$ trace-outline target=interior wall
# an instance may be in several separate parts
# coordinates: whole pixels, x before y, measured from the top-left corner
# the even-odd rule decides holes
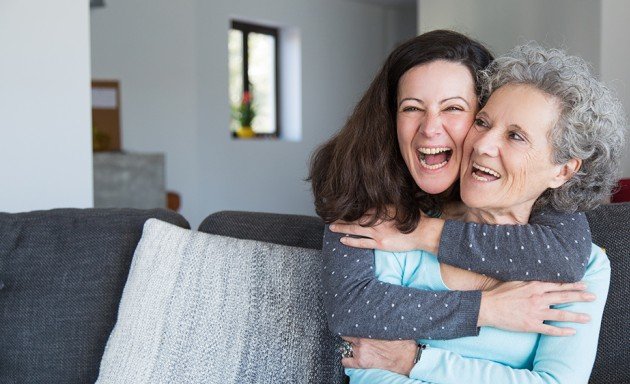
[[[182,193],[182,214],[195,226],[209,213],[229,209],[304,214],[314,214],[309,182],[304,181],[308,173],[308,161],[313,150],[341,127],[383,60],[385,19],[384,6],[333,0],[281,0],[262,2],[253,0],[221,1],[184,0],[179,2],[139,0],[131,2],[123,0],[108,0],[105,8],[92,11],[92,69],[94,78],[112,78],[121,80],[123,149],[136,151],[165,152],[167,165],[167,188]],[[298,142],[271,140],[233,140],[228,130],[230,109],[228,101],[227,35],[229,20],[234,17],[298,29],[301,38],[302,140]]]
[[[0,5],[0,128],[2,135],[0,142],[0,172],[3,181],[0,190],[0,211],[14,212],[63,207],[91,207],[93,202],[91,136],[89,14],[88,1],[62,0],[51,2],[46,1],[2,0]]]
[[[418,28],[417,11],[417,3],[395,7],[391,6],[385,8],[385,44],[383,54],[384,58],[397,46],[401,43],[417,35]]]
[[[165,153],[166,188],[181,194],[182,212],[186,218],[203,215],[198,206],[199,193],[197,153],[197,47],[195,23],[196,2],[192,0],[164,1],[134,0],[107,0],[105,7],[91,10],[92,75],[94,79],[114,79],[120,81],[121,112],[121,146],[126,151],[148,153]]]
[[[628,69],[628,63],[630,63],[630,33],[626,32],[630,15],[630,3],[625,0],[606,0],[602,2],[601,24],[602,28],[601,51],[601,71],[602,79],[612,86],[617,92],[624,105],[625,110],[627,115],[630,114],[630,72]],[[629,127],[626,127],[626,147],[625,154],[622,165],[622,176],[626,178],[630,178],[630,132]]]
[[[572,54],[579,55],[592,64],[595,72],[599,73],[600,58],[601,0],[527,0],[419,0],[418,15],[419,32],[424,32],[441,28],[453,29],[475,38],[487,45],[497,55],[507,52],[511,48],[518,44],[533,40],[555,47],[562,47]]]

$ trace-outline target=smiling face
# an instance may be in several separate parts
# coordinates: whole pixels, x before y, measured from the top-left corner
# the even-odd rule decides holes
[[[397,103],[397,134],[401,154],[414,180],[421,189],[430,194],[437,194],[443,192],[453,185],[458,177],[462,156],[463,142],[472,123],[477,109],[477,99],[472,75],[466,66],[453,62],[440,60],[414,67],[405,73],[399,80]]]
[[[535,201],[547,188],[556,188],[562,185],[579,165],[575,163],[558,165],[552,162],[552,147],[548,136],[559,117],[559,105],[556,99],[530,85],[514,84],[507,84],[493,92],[486,105],[478,114],[464,144],[464,159],[461,165],[461,194],[463,202],[470,208],[476,208],[500,215],[504,214],[527,219]]]

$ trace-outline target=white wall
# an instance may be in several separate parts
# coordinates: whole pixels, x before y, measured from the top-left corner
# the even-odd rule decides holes
[[[630,34],[628,31],[628,20],[630,20],[630,3],[626,0],[602,0],[601,27],[602,25],[601,62],[601,71],[602,79],[615,88],[624,104],[626,114],[630,114],[630,73],[628,65],[630,62]],[[626,129],[626,146],[625,157],[623,161],[622,172],[623,177],[630,178],[630,131]]]
[[[419,32],[423,32],[440,28],[454,29],[480,40],[488,46],[497,55],[504,53],[517,44],[532,40],[552,46],[565,48],[569,53],[581,56],[593,65],[595,72],[599,72],[600,54],[599,50],[601,23],[600,15],[601,7],[600,0],[451,0],[419,0],[418,14]]]
[[[385,8],[385,44],[383,54],[384,58],[397,46],[401,43],[417,35],[418,28],[417,11],[417,4],[415,3],[411,5],[402,5],[397,7],[389,6]]]
[[[222,209],[249,210],[288,213],[314,214],[310,186],[306,181],[308,160],[314,148],[339,129],[383,60],[385,13],[383,6],[333,0],[218,1],[186,0],[182,1],[108,0],[105,8],[92,11],[92,69],[94,78],[113,78],[121,80],[123,147],[127,150],[166,152],[167,158],[167,187],[182,194],[182,214],[195,226],[209,213]],[[229,121],[227,51],[227,31],[231,17],[259,20],[276,25],[298,28],[301,36],[302,140],[298,142],[276,141],[241,141],[231,139],[228,130]]]
[[[93,202],[91,136],[89,16],[88,1],[65,0],[49,1],[16,0],[1,0],[0,6],[0,130],[2,134],[0,142],[0,172],[3,181],[0,190],[0,210],[13,212],[62,207],[91,207]]]
[[[180,193],[182,200],[182,212],[188,220],[203,214],[198,206],[199,196],[197,148],[198,133],[197,98],[197,55],[195,20],[196,4],[194,0],[163,1],[119,0],[107,0],[104,8],[91,10],[92,78],[97,79],[115,79],[120,81],[121,93],[121,143],[124,150],[153,153],[160,152],[165,154],[167,189]]]

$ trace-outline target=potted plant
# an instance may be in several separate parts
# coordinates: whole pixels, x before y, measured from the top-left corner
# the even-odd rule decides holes
[[[237,137],[242,138],[250,138],[256,135],[251,126],[256,114],[253,104],[253,100],[252,95],[250,91],[244,91],[242,99],[240,105],[233,107],[233,114],[235,119],[240,123],[240,127],[237,129],[236,133]]]

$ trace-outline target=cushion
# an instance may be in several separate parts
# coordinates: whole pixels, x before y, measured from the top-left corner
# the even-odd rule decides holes
[[[628,336],[628,315],[630,311],[630,260],[628,253],[630,234],[630,203],[606,204],[586,214],[591,228],[593,242],[605,249],[611,264],[611,279],[609,293],[602,320],[597,356],[589,383],[630,383],[630,349],[627,344]]]
[[[98,209],[57,209],[16,214],[0,213],[0,282],[0,335],[0,383],[86,383],[95,381],[105,344],[115,322],[118,305],[134,251],[141,235],[143,223],[149,218],[155,217],[188,227],[186,220],[178,214],[164,210]]]
[[[310,216],[252,212],[222,211],[209,215],[200,225],[198,231],[232,237],[262,241],[285,245],[321,250],[324,230],[324,223],[320,218]]]
[[[158,220],[149,220],[145,225],[143,235],[136,251],[121,301],[116,325],[109,339],[101,365],[98,383],[296,383],[338,383],[344,380],[339,358],[334,348],[335,339],[327,329],[321,298],[320,276],[321,256],[319,251],[255,241],[237,239],[185,230]]]

